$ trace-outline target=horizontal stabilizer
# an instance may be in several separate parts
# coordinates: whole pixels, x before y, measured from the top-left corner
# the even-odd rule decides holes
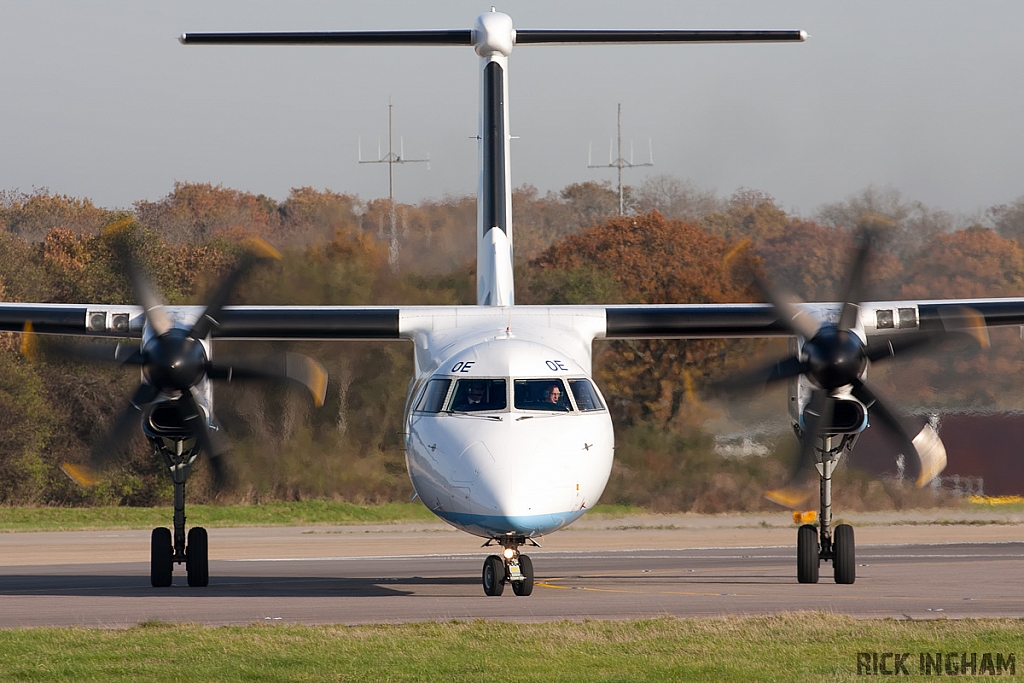
[[[474,32],[470,29],[450,30],[365,31],[289,32],[242,32],[220,33],[182,33],[178,41],[183,44],[281,45],[307,45],[311,44],[330,45],[451,45],[474,46]]]
[[[515,45],[536,44],[598,44],[621,43],[710,43],[733,42],[803,42],[807,36],[806,32],[799,30],[570,30],[548,29],[516,29]]]
[[[183,44],[284,45],[350,45],[473,46],[475,40],[474,29],[453,29],[449,30],[276,32],[182,33],[178,40]],[[712,43],[735,42],[803,42],[807,36],[806,32],[798,30],[602,30],[520,29],[515,31],[515,44],[598,44],[621,43]]]

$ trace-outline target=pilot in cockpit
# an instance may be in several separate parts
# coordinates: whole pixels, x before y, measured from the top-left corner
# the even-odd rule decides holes
[[[483,381],[468,381],[465,393],[458,396],[453,402],[453,409],[457,411],[473,411],[487,409],[484,404],[485,388]]]
[[[557,407],[560,403],[561,395],[561,390],[559,386],[553,383],[546,388],[543,395],[545,402]]]

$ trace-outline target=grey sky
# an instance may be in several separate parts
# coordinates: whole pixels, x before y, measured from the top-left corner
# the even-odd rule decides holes
[[[627,172],[627,182],[639,183],[647,173],[669,173],[726,196],[741,186],[767,190],[785,207],[806,213],[872,185],[891,185],[933,207],[968,213],[1024,196],[1024,2],[870,1],[861,2],[658,0],[646,2],[552,2],[509,0],[496,6],[522,28],[788,28],[808,30],[812,38],[800,45],[518,47],[510,60],[513,183],[557,190],[573,181],[614,179],[613,170],[587,170],[587,144],[593,141],[595,162],[607,162],[608,140],[615,132],[615,103],[623,103],[624,140],[635,140],[637,162],[646,159],[647,138],[653,138],[655,168]],[[491,5],[481,2],[208,0],[75,2],[0,0],[0,59],[4,73],[0,112],[0,189],[44,187],[113,207],[165,196],[176,180],[214,183],[284,199],[290,187],[307,185],[375,197],[387,195],[387,167],[356,164],[356,140],[362,136],[364,156],[375,155],[378,136],[386,145],[388,97],[395,103],[395,134],[404,136],[407,156],[431,155],[431,171],[418,164],[396,169],[396,195],[402,201],[476,192],[477,58],[471,48],[183,47],[175,39],[182,31],[466,28]]]

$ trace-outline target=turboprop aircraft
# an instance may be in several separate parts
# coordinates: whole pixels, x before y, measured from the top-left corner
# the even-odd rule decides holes
[[[508,65],[514,46],[544,44],[754,42],[798,43],[806,39],[803,31],[573,30],[514,29],[511,17],[493,10],[478,17],[473,28],[459,30],[182,34],[184,45],[405,45],[474,47],[480,61],[477,305],[398,307],[224,306],[241,270],[220,288],[209,307],[164,307],[139,277],[134,278],[140,306],[0,304],[0,329],[20,331],[29,323],[35,333],[141,339],[139,349],[110,348],[102,360],[141,364],[144,379],[114,433],[138,422],[175,482],[174,542],[168,529],[154,529],[151,548],[152,585],[170,585],[173,564],[185,562],[190,585],[207,585],[206,532],[185,536],[184,483],[199,452],[217,457],[210,381],[239,374],[293,380],[322,396],[323,378],[315,362],[294,355],[274,360],[279,369],[259,375],[249,363],[214,360],[216,340],[404,340],[412,343],[415,369],[405,400],[404,423],[407,467],[417,495],[438,517],[502,550],[484,560],[481,576],[484,593],[496,597],[510,583],[516,596],[531,595],[535,577],[532,561],[521,549],[572,523],[598,501],[611,473],[615,439],[607,403],[591,377],[594,339],[674,339],[781,336],[794,338],[794,356],[752,377],[756,381],[791,380],[793,419],[823,482],[830,479],[830,464],[850,448],[873,414],[905,439],[907,461],[916,464],[919,485],[937,475],[946,457],[935,430],[900,417],[865,381],[868,363],[929,342],[945,333],[985,325],[1024,325],[1024,300],[857,302],[858,286],[849,287],[843,303],[803,304],[779,293],[767,304],[715,304],[516,306],[513,287]],[[824,518],[817,538],[799,532],[798,578],[816,580],[820,561],[832,561],[840,584],[852,582],[855,572],[852,530],[834,534]],[[104,454],[94,450],[93,467],[102,467]],[[822,510],[830,492],[822,483]],[[858,264],[850,281],[860,283]],[[81,468],[67,468],[84,479]]]

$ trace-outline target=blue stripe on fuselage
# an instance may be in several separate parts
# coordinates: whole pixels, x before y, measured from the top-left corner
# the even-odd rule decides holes
[[[558,530],[573,522],[585,513],[587,509],[581,509],[564,512],[535,515],[516,516],[484,515],[465,513],[458,513],[442,510],[431,510],[438,516],[450,524],[469,533],[487,538],[503,536],[510,534],[531,537],[544,535]]]

